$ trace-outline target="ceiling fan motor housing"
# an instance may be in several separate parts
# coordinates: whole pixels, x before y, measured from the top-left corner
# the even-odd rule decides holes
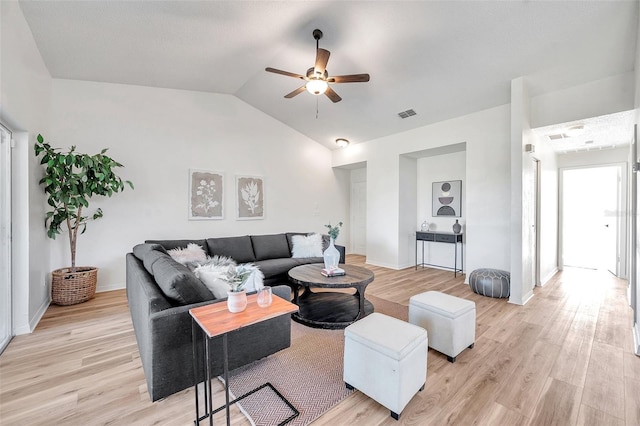
[[[298,79],[305,80],[306,84],[283,96],[288,99],[292,98],[305,91],[305,90],[314,95],[320,95],[324,94],[334,103],[341,101],[341,98],[328,84],[343,83],[368,82],[370,78],[368,74],[357,74],[351,75],[329,76],[326,66],[330,56],[329,50],[319,48],[319,41],[323,36],[322,30],[316,29],[313,32],[313,36],[316,41],[316,59],[314,67],[308,69],[305,76],[290,72],[269,67],[265,69],[266,71],[291,77]]]

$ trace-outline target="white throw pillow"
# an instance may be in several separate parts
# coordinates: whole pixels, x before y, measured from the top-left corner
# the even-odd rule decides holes
[[[196,275],[212,293],[216,299],[226,298],[230,287],[225,279],[221,277],[220,273],[215,271],[201,270],[196,272]]]
[[[244,289],[248,292],[254,291],[264,287],[263,281],[264,279],[264,275],[260,269],[255,264],[247,263],[249,264],[240,265],[238,266],[242,266],[246,269],[251,270],[251,273],[247,279]]]
[[[292,241],[293,245],[292,252],[292,258],[323,257],[322,248],[322,236],[319,234],[312,234],[307,236],[297,235],[292,236]]]
[[[166,251],[172,258],[183,265],[188,262],[203,261],[207,261],[207,254],[200,245],[193,243],[189,243],[186,248],[177,248]]]

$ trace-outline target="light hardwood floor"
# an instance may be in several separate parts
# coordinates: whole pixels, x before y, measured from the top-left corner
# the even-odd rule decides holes
[[[525,306],[509,305],[505,299],[492,299],[473,294],[460,277],[454,279],[452,273],[433,269],[407,269],[398,271],[370,266],[377,276],[366,292],[407,306],[410,295],[429,290],[436,290],[473,300],[477,308],[477,331],[475,348],[462,353],[455,364],[448,363],[442,354],[429,350],[427,387],[412,399],[398,422],[391,419],[387,410],[357,391],[316,421],[314,425],[582,425],[640,425],[640,359],[632,353],[631,311],[626,302],[626,282],[602,272],[574,269],[558,274],[544,287],[535,289],[535,297]],[[124,291],[100,293],[91,301],[71,307],[51,306],[33,334],[15,337],[0,358],[0,425],[191,425],[194,417],[193,390],[189,389],[155,403],[149,401]],[[234,426],[250,423],[235,409],[231,419]],[[365,258],[349,255],[348,263],[363,264]],[[215,396],[222,401],[219,391]]]

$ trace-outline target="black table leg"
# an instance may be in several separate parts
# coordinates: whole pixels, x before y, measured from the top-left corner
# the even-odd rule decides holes
[[[196,342],[197,332],[197,328],[198,328],[194,319],[192,319],[192,359],[193,363],[194,385],[195,403],[196,415],[194,423],[199,425],[200,416],[199,413],[198,385],[198,381],[197,379],[198,375],[197,360],[197,346]]]
[[[227,333],[225,333],[222,338],[223,340],[223,366],[224,370],[225,392],[225,400],[226,410],[227,426],[230,426],[230,411],[229,396],[228,361],[228,350]]]

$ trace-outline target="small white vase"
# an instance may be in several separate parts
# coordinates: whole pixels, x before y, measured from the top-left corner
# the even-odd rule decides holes
[[[334,244],[334,238],[330,238],[330,243],[326,250],[324,251],[323,256],[325,268],[327,270],[331,270],[337,268],[339,263],[340,257],[340,252],[336,248]]]
[[[243,290],[239,292],[228,292],[227,304],[229,312],[236,313],[241,312],[245,310],[247,305],[247,297],[246,292],[247,291]]]

